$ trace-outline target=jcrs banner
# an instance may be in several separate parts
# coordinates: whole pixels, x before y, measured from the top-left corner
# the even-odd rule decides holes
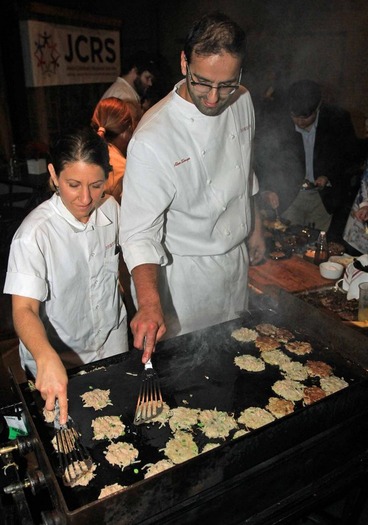
[[[27,87],[53,86],[57,85],[112,82],[120,73],[120,36],[118,31],[69,26],[29,20],[20,22],[26,82]]]

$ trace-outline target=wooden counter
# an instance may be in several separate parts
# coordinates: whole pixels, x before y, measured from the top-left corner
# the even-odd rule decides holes
[[[297,255],[293,255],[290,259],[278,260],[268,260],[262,264],[249,267],[249,285],[259,292],[270,292],[274,287],[283,289],[291,293],[306,291],[333,285],[335,281],[326,279],[320,276],[319,267]]]

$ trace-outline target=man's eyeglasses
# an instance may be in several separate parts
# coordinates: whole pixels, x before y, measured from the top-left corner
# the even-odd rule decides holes
[[[228,84],[216,86],[210,84],[194,81],[188,64],[187,65],[187,70],[189,74],[190,79],[190,83],[194,90],[199,94],[208,94],[213,89],[217,89],[220,96],[226,97],[232,94],[240,87],[240,83],[242,74],[242,70],[241,68],[238,81],[236,85],[226,85]]]

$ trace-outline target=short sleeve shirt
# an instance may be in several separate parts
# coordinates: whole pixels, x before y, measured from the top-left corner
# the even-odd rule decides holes
[[[15,234],[11,246],[5,284],[4,293],[13,294],[33,298],[40,301],[40,316],[44,324],[50,343],[60,355],[65,365],[69,367],[86,363],[121,352],[126,345],[126,334],[122,334],[121,343],[109,345],[110,334],[118,329],[125,314],[118,289],[118,259],[117,250],[120,207],[112,197],[108,197],[92,214],[89,221],[85,224],[75,219],[62,202],[60,196],[55,195],[39,206],[28,215]],[[33,359],[21,341],[20,351],[23,364]]]

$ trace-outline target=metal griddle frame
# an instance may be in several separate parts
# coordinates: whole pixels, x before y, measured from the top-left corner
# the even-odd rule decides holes
[[[112,525],[191,525],[204,521],[224,525],[272,525],[280,523],[295,523],[296,518],[352,487],[360,490],[367,482],[368,452],[368,383],[367,379],[368,357],[366,337],[332,320],[317,309],[281,290],[278,298],[255,297],[256,308],[275,309],[280,313],[280,323],[286,326],[302,315],[315,337],[319,337],[353,368],[362,375],[362,380],[310,406],[305,410],[289,415],[266,428],[259,429],[135,485],[120,493],[91,503],[71,512],[67,507],[20,388],[17,386],[18,394],[24,405],[32,430],[39,440],[40,446],[37,454],[41,469],[46,475],[51,495],[61,519],[60,524],[81,525],[93,523]],[[190,340],[191,334],[161,344],[161,351],[168,351],[172,345],[182,345]],[[352,514],[349,510],[350,517],[346,524],[353,525]],[[303,436],[298,435],[298,429],[303,429]]]

